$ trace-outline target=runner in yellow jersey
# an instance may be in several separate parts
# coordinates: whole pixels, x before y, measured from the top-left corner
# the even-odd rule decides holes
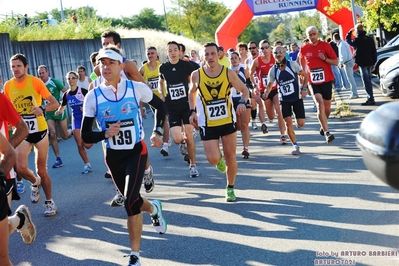
[[[40,189],[42,185],[46,198],[44,216],[52,216],[56,214],[57,208],[52,198],[51,180],[47,170],[47,163],[49,140],[46,136],[48,128],[44,115],[44,111],[51,111],[57,109],[59,105],[58,101],[54,98],[41,80],[33,76],[27,74],[28,64],[26,57],[22,54],[16,54],[10,58],[10,65],[14,78],[6,82],[4,86],[6,96],[13,104],[15,108],[28,126],[29,134],[27,138],[19,145],[15,149],[18,163],[16,169],[17,173],[32,183],[31,190],[31,203],[37,203],[41,200]],[[28,166],[28,157],[33,143],[35,150],[35,158],[37,173],[37,179]],[[43,99],[47,100],[47,105],[42,108]]]
[[[138,70],[143,77],[148,86],[152,89],[153,93],[159,97],[161,97],[159,90],[158,92],[159,72],[159,67],[161,64],[159,60],[159,56],[157,50],[153,45],[147,48],[146,56],[148,61]],[[165,117],[165,121],[163,129],[164,130],[163,139],[163,145],[160,152],[163,156],[168,156],[169,154],[168,150],[169,146],[169,125]],[[156,110],[150,106],[153,112]]]
[[[216,166],[219,171],[226,174],[227,183],[226,192],[226,199],[228,202],[235,201],[234,185],[238,168],[236,157],[236,143],[237,139],[236,128],[235,113],[240,114],[246,111],[245,103],[249,100],[249,92],[244,83],[238,77],[234,71],[223,66],[218,62],[218,46],[214,43],[205,43],[204,50],[205,65],[201,68],[193,72],[191,76],[191,87],[189,93],[190,118],[190,123],[200,130],[200,134],[206,156],[209,163]],[[230,97],[230,92],[231,86],[242,93],[242,97],[235,112],[233,108],[233,104]],[[224,155],[226,161],[225,163],[219,147],[219,138],[221,138]],[[196,97],[198,92],[200,99],[197,106]]]

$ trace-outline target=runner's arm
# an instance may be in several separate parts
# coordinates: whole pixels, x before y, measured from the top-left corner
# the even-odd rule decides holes
[[[230,83],[235,89],[242,93],[241,99],[242,98],[246,104],[249,98],[249,91],[248,89],[238,76],[233,70],[229,69],[228,71],[228,75]]]
[[[10,172],[10,171],[15,164],[16,160],[16,157],[15,152],[11,145],[4,136],[0,133],[0,152],[3,156],[1,157],[3,157],[0,163],[0,172],[4,175]]]
[[[134,80],[134,81],[146,83],[142,75],[140,74],[136,65],[133,61],[129,60],[125,60],[124,64],[125,64],[124,70],[130,80]]]
[[[16,129],[15,130],[9,140],[10,144],[15,148],[28,136],[29,132],[27,125],[22,118],[16,123],[18,124],[14,125]]]

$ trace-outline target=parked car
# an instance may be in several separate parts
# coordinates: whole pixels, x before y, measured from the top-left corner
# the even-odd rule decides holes
[[[379,70],[380,84],[380,88],[384,96],[393,97],[399,97],[399,52],[391,57],[385,60],[380,66]]]
[[[53,19],[43,19],[39,20],[36,20],[32,22],[29,24],[30,26],[37,25],[42,26],[47,24],[48,25],[53,26],[57,24],[58,22],[57,20]]]
[[[380,65],[386,60],[396,54],[399,53],[399,35],[397,35],[381,48],[377,49],[377,61],[375,65],[374,71],[372,73],[378,76],[380,76],[379,71]]]

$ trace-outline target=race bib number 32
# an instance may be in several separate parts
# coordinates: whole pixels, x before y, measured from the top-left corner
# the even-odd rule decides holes
[[[22,117],[24,121],[27,125],[28,126],[29,134],[35,133],[38,132],[38,124],[37,119],[35,115],[23,115]]]

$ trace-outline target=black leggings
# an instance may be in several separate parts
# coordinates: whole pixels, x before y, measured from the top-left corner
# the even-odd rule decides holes
[[[137,143],[132,150],[117,150],[107,149],[106,154],[106,163],[111,173],[112,178],[118,189],[126,198],[125,201],[125,208],[128,216],[131,216],[139,214],[143,201],[140,194],[140,190],[145,169],[148,153],[146,145],[144,141]]]

